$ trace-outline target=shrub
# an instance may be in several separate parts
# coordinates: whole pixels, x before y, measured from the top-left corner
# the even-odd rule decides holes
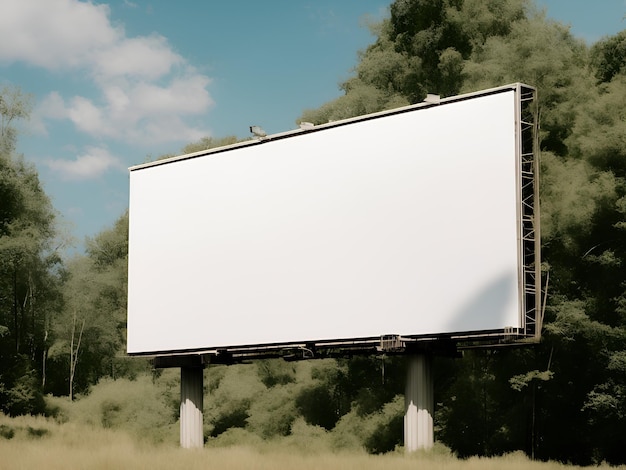
[[[154,383],[149,375],[141,375],[136,380],[120,379],[116,380],[108,379],[102,380],[92,388],[91,393],[70,404],[66,399],[48,397],[48,408],[54,411],[58,422],[68,421],[127,431],[138,438],[156,442],[168,441],[175,442],[178,438],[178,428],[176,424],[178,397],[174,398],[174,392],[167,383],[168,378]]]

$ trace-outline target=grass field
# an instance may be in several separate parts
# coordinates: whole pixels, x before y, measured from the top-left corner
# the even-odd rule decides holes
[[[496,458],[475,458],[460,460],[440,449],[426,453],[418,453],[408,456],[400,452],[377,456],[360,453],[343,453],[299,451],[297,444],[284,448],[272,444],[250,447],[215,447],[196,450],[184,450],[172,445],[159,445],[144,443],[122,432],[68,423],[62,424],[40,417],[8,418],[0,414],[0,469],[117,469],[121,468],[140,469],[251,469],[268,470],[272,469],[325,470],[331,469],[362,470],[405,469],[464,470],[502,469],[509,470],[533,470],[570,469],[574,467],[552,462],[533,462],[520,453]],[[600,466],[595,468],[616,468]]]

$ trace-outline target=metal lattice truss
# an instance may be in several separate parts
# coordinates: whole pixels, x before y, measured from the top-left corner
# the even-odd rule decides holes
[[[520,123],[518,141],[520,160],[520,180],[521,214],[521,258],[523,306],[523,336],[539,340],[542,324],[541,297],[540,233],[539,192],[538,178],[539,176],[538,147],[538,116],[536,94],[536,89],[519,84],[518,89],[520,98],[517,111]]]

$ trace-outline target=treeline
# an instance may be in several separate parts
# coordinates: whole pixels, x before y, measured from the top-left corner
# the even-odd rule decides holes
[[[390,17],[372,26],[378,39],[363,52],[351,78],[341,84],[342,96],[302,115],[301,120],[318,124],[422,101],[427,93],[452,95],[520,81],[537,87],[541,128],[541,217],[544,282],[549,290],[542,342],[533,348],[468,351],[461,359],[435,358],[436,438],[461,456],[498,454],[519,449],[534,457],[586,464],[602,462],[626,463],[626,292],[626,31],[589,45],[572,35],[566,26],[546,19],[529,0],[396,0],[390,7]],[[3,89],[0,95],[0,411],[11,414],[58,412],[70,418],[92,403],[91,418],[106,426],[128,426],[142,405],[149,408],[154,418],[145,418],[147,428],[169,427],[175,423],[177,391],[170,372],[150,375],[147,361],[125,358],[126,282],[128,215],[123,213],[114,226],[87,241],[86,253],[66,261],[60,255],[64,244],[56,231],[55,213],[38,180],[36,170],[16,155],[14,121],[28,116],[29,100],[16,89]],[[387,452],[402,443],[403,358],[361,358],[293,363],[274,361],[207,369],[205,433],[209,442],[256,437],[260,439],[291,438],[325,441],[332,447],[362,447],[371,452]],[[132,414],[122,396],[136,386],[155,399],[154,406],[137,399]],[[235,142],[233,137],[218,140],[206,138],[183,149],[183,153]],[[62,406],[46,395],[81,397],[72,408]]]

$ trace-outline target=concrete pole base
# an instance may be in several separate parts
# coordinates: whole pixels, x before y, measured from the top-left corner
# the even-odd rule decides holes
[[[180,414],[180,444],[182,448],[202,448],[204,445],[203,428],[203,367],[181,367],[181,391]]]
[[[422,449],[431,449],[434,445],[434,382],[432,374],[432,356],[425,353],[420,353],[408,356],[407,377],[405,395],[404,440],[405,452],[410,453]]]

